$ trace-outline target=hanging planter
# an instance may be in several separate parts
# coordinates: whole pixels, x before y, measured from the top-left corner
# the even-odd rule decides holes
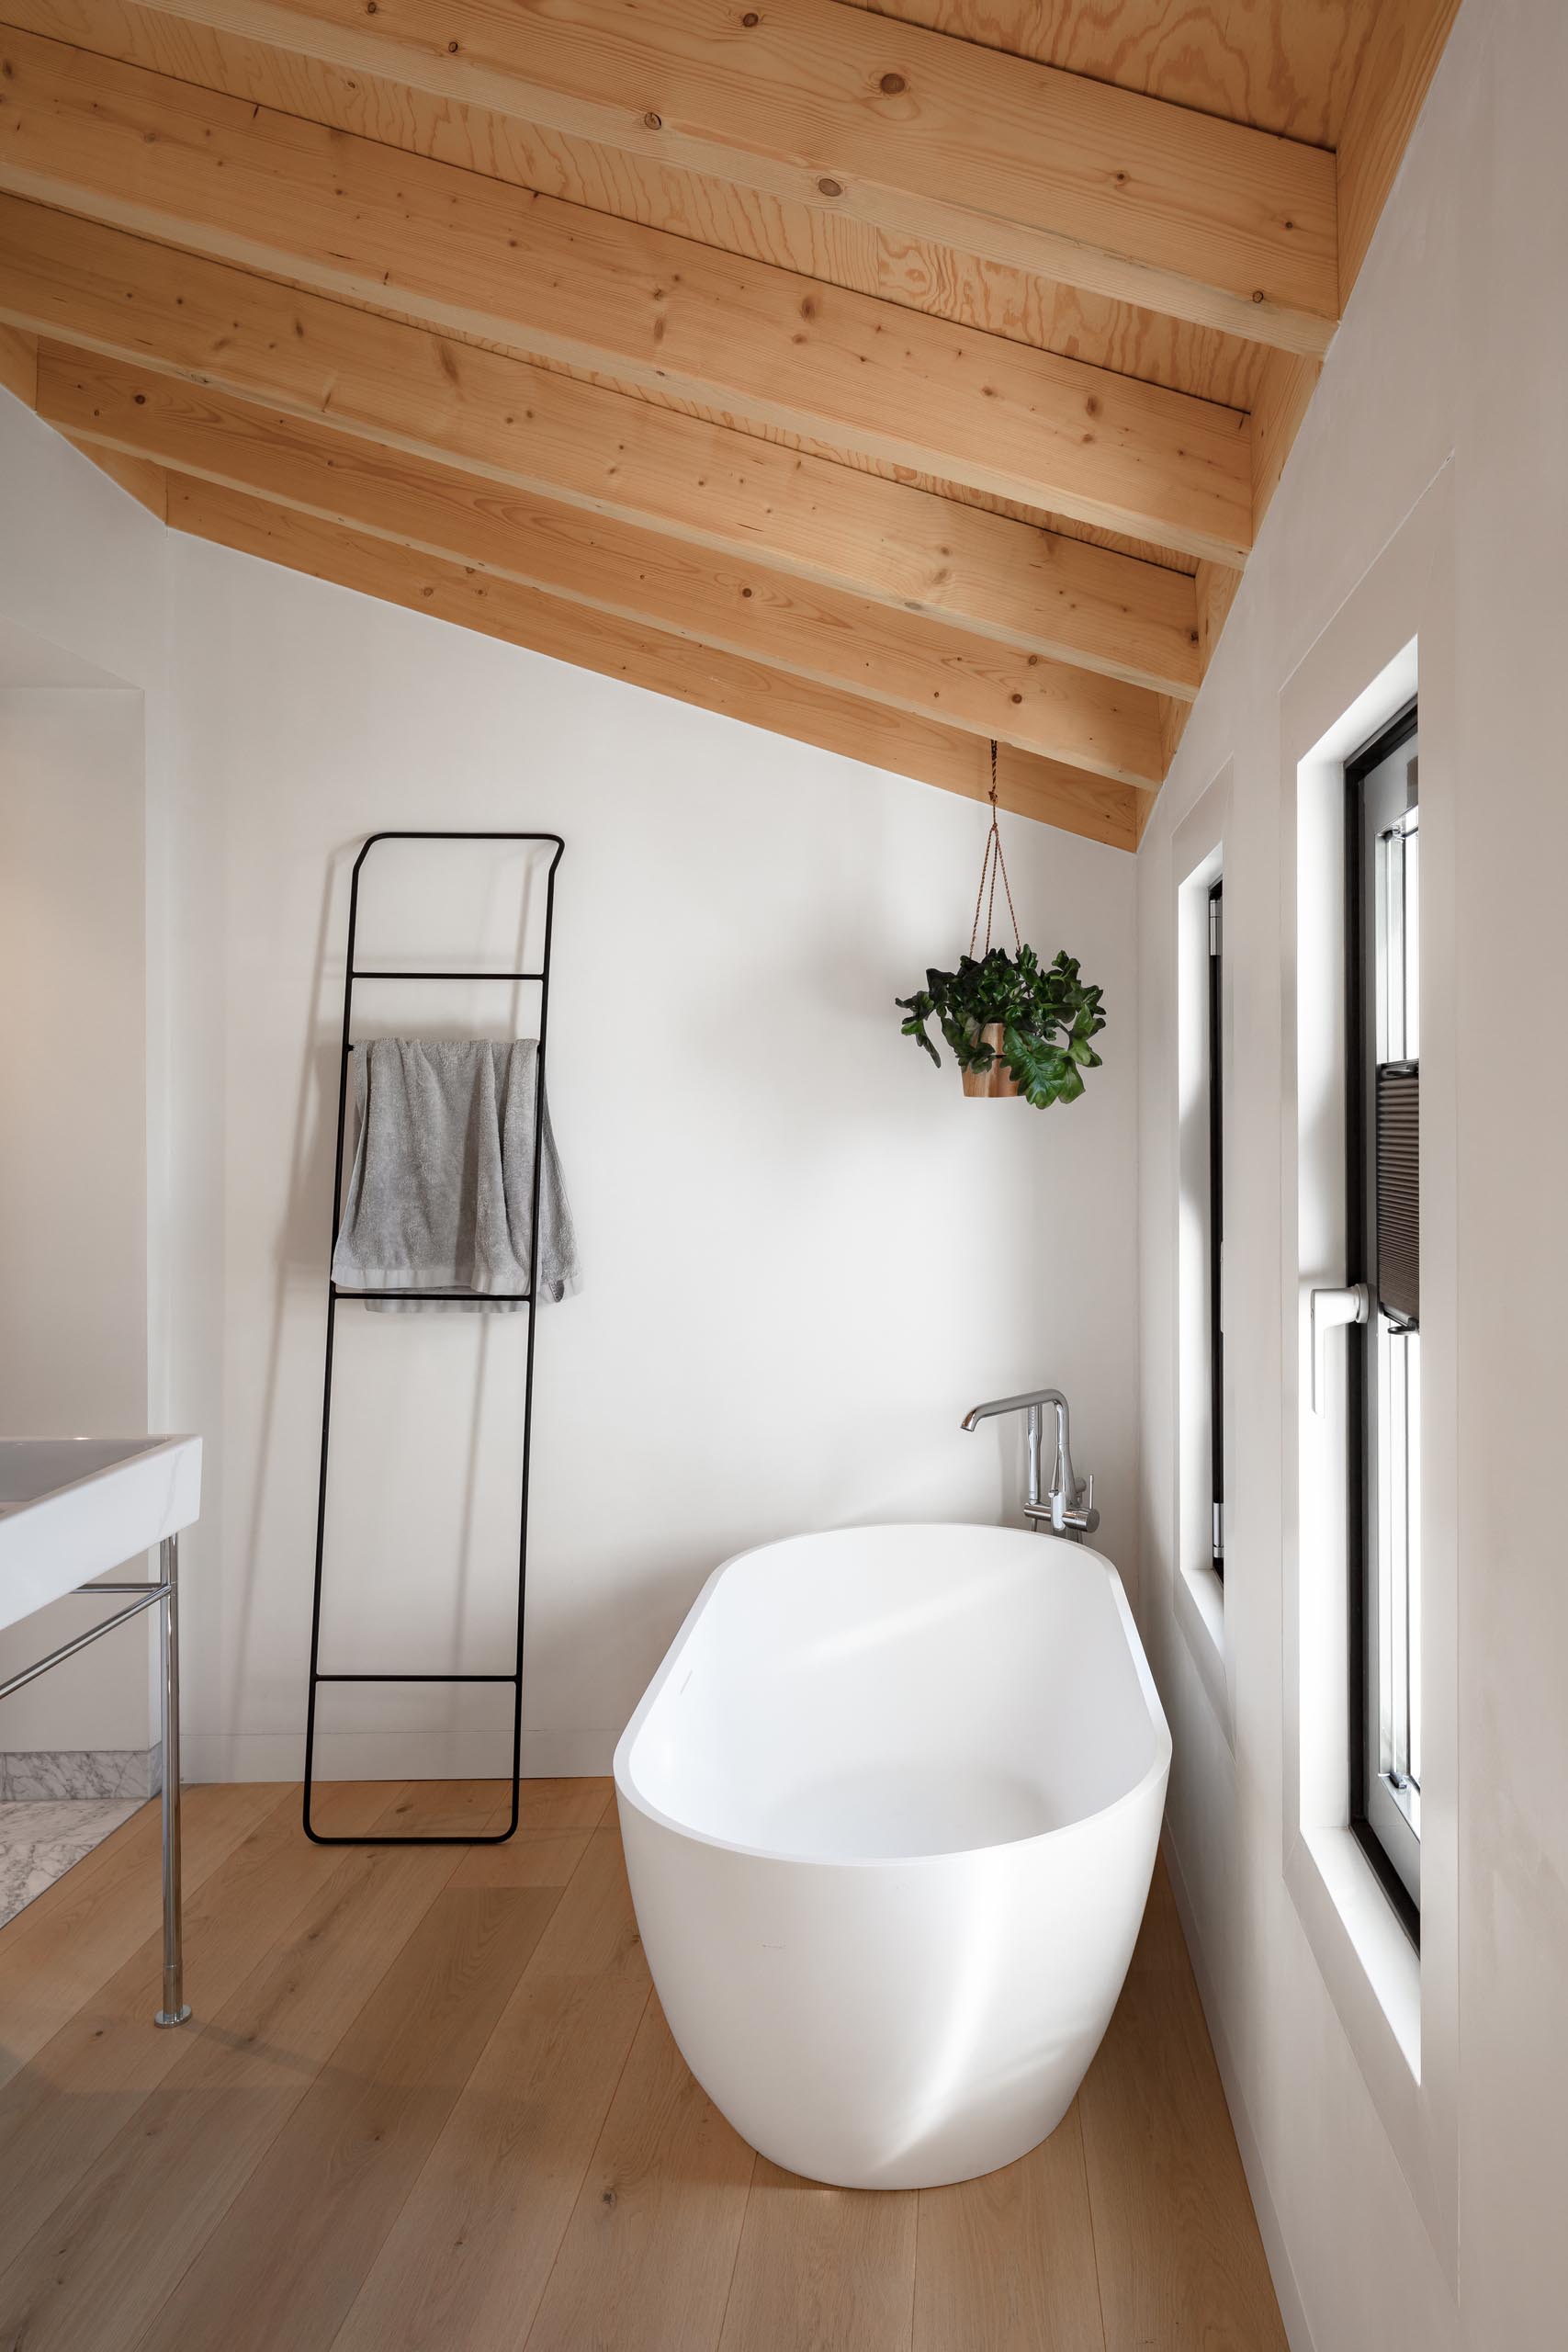
[[[964,1096],[986,1099],[1021,1098],[1037,1108],[1075,1100],[1085,1091],[1084,1070],[1101,1065],[1090,1041],[1105,1026],[1100,988],[1082,983],[1077,962],[1062,952],[1043,965],[1034,949],[1021,942],[1000,844],[996,781],[997,744],[991,743],[990,827],[987,837],[969,950],[953,971],[928,969],[925,989],[896,1003],[907,1015],[900,1033],[915,1039],[939,1067],[942,1059],[926,1024],[934,1018],[959,1065]],[[1016,944],[1013,955],[991,944],[995,894],[999,875]],[[986,942],[979,957],[975,955],[982,910],[986,912]]]
[[[961,1071],[963,1090],[965,1096],[976,1098],[1011,1098],[1019,1095],[1019,1082],[1001,1057],[1005,1040],[1005,1023],[998,1021],[986,1023],[979,1033],[979,1045],[992,1056],[987,1067],[977,1063],[963,1067]],[[942,979],[956,976],[939,975]],[[922,1042],[929,1043],[922,1031]]]

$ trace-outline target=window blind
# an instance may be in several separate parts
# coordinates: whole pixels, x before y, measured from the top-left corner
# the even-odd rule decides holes
[[[1419,1063],[1392,1063],[1379,1066],[1376,1076],[1376,1202],[1377,1222],[1376,1274],[1379,1303],[1388,1314],[1412,1324],[1419,1323]]]

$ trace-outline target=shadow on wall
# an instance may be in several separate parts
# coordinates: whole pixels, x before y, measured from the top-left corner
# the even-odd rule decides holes
[[[236,1637],[229,1662],[226,1720],[238,1723],[255,1608],[270,1463],[273,1459],[284,1329],[290,1283],[296,1270],[318,1273],[324,1285],[326,1264],[326,1220],[318,1208],[331,1195],[333,1128],[322,1107],[331,1102],[335,1118],[335,1070],[339,1047],[320,1035],[302,1057],[292,1133],[288,1219],[276,1260],[267,1339],[257,1460],[244,1544]],[[357,842],[337,851],[324,880],[312,967],[317,1001],[324,993],[329,931],[333,909],[343,893],[343,877],[359,848]],[[299,1661],[300,1693],[303,1698],[308,1626],[301,1628]],[[314,1222],[321,1228],[312,1266],[309,1227]]]
[[[490,1398],[492,1359],[504,1356],[514,1393],[525,1317],[375,1317],[382,1401],[389,1377],[401,1395],[402,1413],[356,1434],[352,1385],[369,1310],[346,1306],[340,1314],[333,1385],[333,1456],[325,1554],[322,1666],[352,1670],[491,1668],[510,1660],[515,1630],[518,1444],[496,1450],[500,1481],[480,1475],[498,1432]],[[343,1003],[350,876],[362,839],[334,848],[323,884],[312,959],[308,1035],[299,1059],[283,1224],[272,1256],[269,1310],[234,1645],[228,1664],[229,1722],[239,1724],[259,1609],[292,1608],[296,1620],[288,1688],[275,1692],[283,1720],[298,1729],[305,1704],[319,1440],[313,1419],[321,1408],[342,1047]],[[404,861],[404,872],[387,896],[409,927],[386,922],[369,866],[362,876],[355,970],[525,969],[542,941],[543,873],[538,857],[510,853],[513,876],[495,872],[479,890],[431,891],[410,860],[450,854],[446,843],[408,842],[378,847],[382,862]],[[389,1500],[400,1469],[429,1484],[416,1452],[396,1442],[396,1421],[418,1419],[432,1339],[440,1350],[441,1438],[455,1474],[441,1482],[447,1539],[439,1572],[415,1579],[434,1602],[430,1623],[389,1641],[389,1578],[364,1578],[367,1564],[387,1570],[400,1513]],[[352,1035],[512,1035],[536,1032],[537,991],[525,984],[360,983],[354,989]],[[456,1687],[419,1692],[413,1708],[421,1730],[457,1733],[467,1702]],[[378,1527],[378,1563],[340,1556],[362,1510]],[[511,1487],[500,1558],[484,1509],[499,1482]],[[406,1727],[410,1706],[387,1708],[386,1695],[362,1726],[393,1714]],[[355,1148],[353,1099],[344,1120],[344,1175]],[[335,1566],[337,1630],[344,1654],[331,1654]],[[482,844],[493,866],[508,863],[508,853]],[[344,1442],[367,1458],[343,1464]],[[417,1508],[411,1523],[413,1544],[422,1531]],[[508,1751],[497,1732],[498,1770]]]
[[[1020,1432],[963,1438],[958,1419],[977,1397],[1052,1377],[1083,1398],[1087,1453],[1116,1508],[1116,1435],[1101,1377],[1121,1314],[1101,1250],[1122,1173],[1134,1030],[1130,999],[1114,1001],[1116,1058],[1084,1104],[1050,1114],[964,1101],[950,1057],[935,1072],[899,1033],[895,998],[965,945],[987,810],[876,792],[807,825],[724,778],[672,839],[649,816],[584,822],[562,872],[550,1066],[568,1188],[583,1243],[586,1295],[547,1320],[536,1411],[527,1715],[536,1755],[588,1753],[602,1770],[606,1747],[706,1573],[732,1551],[810,1526],[1017,1515],[1023,1474]],[[231,994],[227,1161],[230,1523],[223,1732],[272,1739],[270,1769],[287,1770],[305,1705],[348,874],[361,840],[317,841],[302,810],[284,838],[257,837],[234,907],[235,952],[266,978]],[[321,1664],[329,1670],[484,1671],[510,1662],[514,1637],[519,1317],[396,1317],[341,1313]],[[361,965],[463,964],[528,964],[523,901],[440,884],[400,871]],[[332,1694],[353,1735],[333,1758],[381,1754],[394,1770],[443,1772],[441,1740],[479,1735],[476,1693],[406,1687]],[[1113,854],[1034,842],[1023,882],[1069,948],[1104,956],[1129,892]],[[355,1034],[520,1034],[494,1000],[388,987],[355,992]],[[1118,899],[1075,899],[1101,856]]]

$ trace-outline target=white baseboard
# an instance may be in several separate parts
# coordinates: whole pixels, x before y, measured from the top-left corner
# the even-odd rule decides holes
[[[507,1739],[493,1730],[474,1732],[384,1732],[340,1733],[318,1737],[314,1770],[319,1780],[406,1780],[504,1777],[510,1765]],[[208,1734],[186,1732],[182,1744],[183,1778],[191,1782],[296,1781],[304,1769],[301,1734]],[[609,1771],[617,1731],[587,1727],[524,1732],[522,1765],[525,1779],[602,1776]]]
[[[1256,2215],[1291,2352],[1316,2352],[1269,2181],[1221,2018],[1217,1997],[1198,1930],[1196,1917],[1175,1845],[1168,1831],[1162,1834],[1161,1844]]]

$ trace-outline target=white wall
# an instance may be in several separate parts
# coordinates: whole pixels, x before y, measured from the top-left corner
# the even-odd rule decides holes
[[[1568,230],[1562,132],[1568,22],[1556,0],[1468,0],[1140,856],[1143,1619],[1176,1739],[1169,1830],[1205,1996],[1296,2345],[1327,2352],[1549,2352],[1563,2341],[1568,2256],[1559,2208],[1568,2168],[1568,1712],[1562,1696],[1568,1616],[1561,1532],[1565,1120],[1561,1069],[1561,876],[1568,862],[1560,681],[1568,626],[1568,439],[1562,429],[1568,323],[1560,278]],[[1423,639],[1423,836],[1451,878],[1459,921],[1424,937],[1430,983],[1445,1005],[1429,1170],[1443,1248],[1427,1270],[1427,1345],[1459,1442],[1428,1465],[1427,1544],[1453,1562],[1446,1624],[1429,1632],[1428,1691],[1452,1675],[1434,1838],[1452,1841],[1453,1884],[1438,1874],[1421,2001],[1421,2080],[1396,2099],[1348,1991],[1331,1985],[1284,1868],[1297,1635],[1285,1612],[1295,1577],[1294,1017],[1287,984],[1296,896],[1295,739],[1301,711],[1330,674],[1381,669],[1401,595]],[[1171,1368],[1176,1359],[1175,922],[1178,828],[1229,767],[1224,913],[1234,1029],[1226,1208],[1231,1434],[1225,1611],[1235,1744],[1178,1609]],[[1458,2206],[1431,2180],[1446,2161]]]
[[[701,1576],[730,1547],[795,1527],[905,1512],[1002,1515],[1016,1495],[1017,1445],[957,1434],[957,1412],[987,1390],[1054,1376],[1074,1394],[1113,1554],[1142,1554],[1141,1611],[1176,1735],[1172,1846],[1206,1998],[1296,2343],[1325,2352],[1552,2352],[1568,2299],[1560,2194],[1568,2172],[1567,1589],[1559,1529],[1564,1230],[1559,883],[1568,854],[1559,683],[1566,638],[1568,185],[1561,164],[1568,23],[1556,0],[1468,0],[1136,867],[1137,1037],[1131,861],[1052,833],[1009,829],[1022,911],[1042,945],[1066,939],[1109,989],[1108,1069],[1067,1114],[967,1104],[894,1035],[889,998],[959,940],[982,820],[964,803],[191,543],[174,541],[16,405],[0,400],[0,616],[144,692],[147,738],[150,1417],[209,1435],[205,1521],[189,1551],[192,1754],[209,1773],[291,1771],[299,1756],[312,1521],[335,1000],[345,859],[366,830],[392,824],[558,824],[565,833],[553,1101],[584,1246],[586,1289],[542,1324],[529,1698],[535,1770],[603,1764],[610,1738]],[[1361,2056],[1284,1876],[1293,1314],[1280,1283],[1294,1167],[1281,934],[1294,903],[1293,776],[1281,753],[1292,693],[1444,466],[1451,671],[1441,682],[1439,830],[1461,895],[1463,936],[1426,945],[1461,970],[1451,1039],[1453,1260],[1443,1298],[1462,1449],[1443,1540],[1454,1547],[1454,1985],[1423,2008],[1423,2058],[1451,2061],[1457,2227],[1412,2192],[1408,2148]],[[1226,926],[1231,997],[1229,1680],[1203,1677],[1174,1607],[1174,833],[1227,769]],[[457,1335],[390,1326],[399,1473],[424,1418],[454,1427]],[[164,572],[175,584],[182,741],[175,763],[164,674]],[[359,1561],[360,1635],[398,1636],[374,1565]],[[1142,1463],[1130,1422],[1135,1231],[1141,1236]],[[429,1770],[462,1752],[434,1716],[422,1748]],[[391,1763],[371,1724],[343,1753]]]
[[[1022,1432],[1001,1423],[965,1438],[958,1416],[981,1396],[1054,1379],[1073,1396],[1080,1462],[1097,1470],[1107,1542],[1134,1577],[1135,1008],[1133,861],[1021,820],[1004,820],[1020,914],[1043,949],[1066,944],[1108,991],[1107,1067],[1068,1112],[968,1102],[899,1035],[892,1000],[963,946],[987,818],[972,804],[166,533],[16,403],[0,398],[0,620],[14,673],[36,684],[130,685],[145,731],[145,844],[143,974],[125,945],[126,1014],[146,1021],[145,1374],[149,1422],[206,1437],[203,1519],[184,1547],[186,1758],[197,1776],[292,1775],[301,1758],[346,874],[363,834],[388,826],[558,828],[570,843],[559,883],[551,1098],[583,1250],[585,1288],[540,1323],[528,1641],[528,1770],[597,1770],[700,1580],[730,1550],[790,1530],[877,1518],[1017,1514]],[[338,1664],[498,1663],[509,1647],[518,1324],[371,1317],[342,1317],[326,1628]],[[403,1687],[338,1701],[321,1769],[374,1773],[500,1768],[493,1709]],[[481,1026],[479,995],[364,998],[355,1026]],[[390,902],[435,930],[398,948],[451,947],[461,899],[405,865]],[[97,1683],[95,1742],[45,1683],[28,1745],[106,1744],[111,1686]]]
[[[0,1179],[0,1428],[15,1433],[166,1425],[170,1219],[159,1149],[166,1086],[164,858],[170,827],[164,532],[152,517],[7,395],[0,398],[0,893],[3,898],[5,1165]],[[149,1745],[152,1628],[145,1621],[119,1632],[0,1707],[0,1749],[141,1748]],[[17,1667],[89,1623],[88,1604],[67,1601],[6,1636],[4,1660]]]
[[[147,1425],[147,1202],[144,830],[141,697],[126,688],[28,686],[0,688],[0,1053],[6,1145],[0,1156],[0,1297],[4,1298],[5,1344],[0,1352],[0,1430],[17,1435],[144,1430]],[[147,1747],[147,1687],[136,1666],[145,1629],[128,1629],[7,1700],[0,1724],[4,1749]],[[90,1605],[69,1600],[0,1636],[0,1673],[18,1668],[91,1623]]]
[[[964,946],[987,819],[975,805],[196,542],[173,539],[185,784],[221,825],[220,854],[199,885],[222,946],[203,1012],[220,1008],[209,1079],[222,1123],[222,1377],[207,1417],[223,1476],[200,1556],[222,1568],[192,1587],[187,1750],[198,1773],[253,1778],[298,1769],[306,1664],[347,865],[366,832],[392,827],[528,827],[561,831],[550,1095],[585,1267],[581,1295],[540,1315],[525,1762],[534,1770],[597,1770],[698,1584],[733,1549],[795,1530],[882,1518],[1015,1514],[1022,1466],[1015,1430],[958,1431],[967,1405],[1018,1385],[1056,1380],[1074,1398],[1080,1461],[1097,1471],[1108,1545],[1132,1564],[1135,1032],[1132,859],[1020,820],[1003,820],[1021,919],[1043,949],[1067,944],[1108,991],[1107,1067],[1069,1111],[969,1102],[898,1035],[893,999]],[[327,1625],[334,1663],[404,1665],[503,1651],[514,1565],[509,1479],[519,1328],[468,1318],[373,1318],[342,1310]],[[403,1690],[338,1702],[324,1770],[492,1770],[505,1747],[446,1695]],[[423,996],[425,1025],[475,1023],[479,1005]],[[451,905],[432,853],[429,908],[450,952]],[[384,1021],[414,1018],[407,994]]]

